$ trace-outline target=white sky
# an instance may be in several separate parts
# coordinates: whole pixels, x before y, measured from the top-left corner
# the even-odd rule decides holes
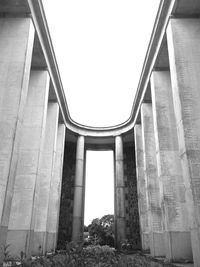
[[[50,0],[43,0],[45,10],[57,60],[65,92],[70,113],[72,119],[79,123],[91,126],[109,126],[121,123],[128,119],[130,114],[134,96],[138,84],[141,71],[157,11],[160,0],[60,0],[56,1]],[[87,167],[85,224],[88,224],[93,218],[102,216],[108,213],[113,213],[113,168],[111,160],[112,156],[112,152],[87,152]]]
[[[159,4],[159,0],[60,0],[56,1],[50,0],[43,0],[44,5],[49,26],[66,95],[69,109],[72,119],[82,124],[93,126],[109,126],[121,123],[128,119],[130,114],[134,96],[138,83],[145,55]]]
[[[86,159],[89,164],[86,164],[86,181],[85,204],[85,218],[84,222],[87,226],[95,218],[100,218],[105,215],[110,214],[114,214],[114,180],[113,157],[113,151],[87,151]]]

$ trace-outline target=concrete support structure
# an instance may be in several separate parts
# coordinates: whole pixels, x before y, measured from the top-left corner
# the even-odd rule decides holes
[[[142,249],[147,252],[150,248],[149,239],[149,226],[150,220],[149,215],[149,205],[148,198],[147,183],[146,176],[144,170],[144,158],[143,143],[142,132],[142,128],[140,124],[136,124],[134,128],[135,144],[136,164],[137,182],[138,204],[139,208],[140,224],[140,229],[142,244]]]
[[[31,222],[33,207],[33,202],[36,182],[38,175],[39,164],[43,145],[46,121],[46,116],[49,87],[49,76],[47,71],[31,71],[29,86],[26,104],[24,112],[22,129],[20,142],[19,143],[19,151],[16,165],[14,191],[12,201],[11,210],[8,229],[7,244],[11,244],[9,248],[15,256],[19,256],[21,251],[29,255],[29,243]]]
[[[126,238],[126,230],[125,213],[124,186],[124,174],[123,153],[123,143],[122,136],[116,136],[115,141],[115,229],[116,237],[115,235],[116,242],[116,246],[120,248],[121,244]]]
[[[83,136],[79,136],[77,141],[76,160],[75,185],[74,183],[74,206],[73,211],[72,240],[75,241],[81,241],[83,238],[84,216],[84,203],[85,183],[85,176],[84,178],[85,170],[85,148],[84,150],[85,145],[85,141]]]
[[[179,153],[178,139],[176,126],[172,92],[170,75],[169,71],[153,71],[151,78],[152,103],[154,120],[154,128],[156,144],[156,153],[158,173],[158,179],[160,180],[162,196],[161,197],[163,213],[166,256],[167,259],[175,261],[187,259],[192,260],[192,255],[190,234],[189,227],[187,206],[185,192],[185,187],[182,174],[181,163]]]
[[[143,139],[144,161],[144,169],[147,183],[147,187],[149,204],[150,231],[149,235],[150,243],[150,251],[152,256],[165,256],[165,251],[163,229],[163,222],[161,206],[160,191],[160,183],[158,179],[155,142],[153,123],[152,105],[149,103],[143,103],[141,107],[141,111],[142,131]]]
[[[200,183],[200,104],[200,92],[199,88],[200,80],[200,45],[199,47],[200,37],[198,33],[200,30],[200,19],[193,18],[189,19],[185,19],[171,19],[167,31],[168,46],[172,85],[175,108],[176,122],[176,126],[178,130],[178,142],[185,186],[186,196],[188,202],[190,214],[189,217],[191,220],[191,239],[193,252],[194,264],[196,266],[200,266]]]
[[[51,182],[53,177],[54,165],[55,161],[56,145],[57,138],[58,120],[59,108],[57,103],[49,102],[48,105],[47,112],[46,127],[45,132],[44,147],[42,153],[40,164],[38,172],[38,177],[35,191],[34,202],[34,207],[32,221],[32,236],[30,241],[31,243],[32,254],[36,255],[47,252],[46,244],[47,246],[47,226],[48,214],[50,195]]]
[[[25,105],[28,88],[30,70],[33,46],[34,33],[34,29],[30,18],[0,18],[0,171],[0,238],[0,245],[5,245],[12,197],[15,174],[16,163],[18,156],[19,140],[21,133],[23,109]]]
[[[50,190],[49,201],[48,215],[47,224],[47,243],[46,247],[47,251],[55,251],[57,242],[58,226],[59,215],[60,205],[61,187],[62,181],[63,159],[64,155],[65,133],[66,128],[64,124],[59,124],[58,127],[57,137],[56,148],[56,154],[54,160],[54,167],[53,174],[51,182],[51,186]]]
[[[72,150],[67,157],[65,169],[67,174],[65,178],[63,210],[68,207],[62,214],[62,218],[68,217],[68,227],[63,228],[61,234],[68,228],[70,233],[66,233],[65,238],[71,239],[71,232],[73,241],[81,241],[83,237],[84,199],[85,195],[85,142],[87,148],[102,149],[115,149],[115,197],[116,245],[120,248],[121,243],[127,238],[131,239],[138,230],[136,186],[138,186],[138,194],[142,245],[144,250],[150,249],[152,256],[166,256],[168,260],[181,260],[190,259],[193,253],[194,267],[200,267],[200,73],[200,0],[161,0],[134,100],[130,118],[124,123],[110,127],[93,127],[81,125],[70,118],[64,91],[41,0],[0,0],[0,248],[8,244],[10,255],[20,256],[21,251],[28,256],[54,250],[56,246],[61,188],[64,142],[73,144],[68,146]],[[136,185],[134,156],[130,157],[133,150],[133,130],[135,134],[137,177],[138,185]],[[74,193],[73,232],[71,226],[73,194]],[[78,135],[75,171],[75,141]],[[65,138],[65,128],[68,133]],[[0,253],[1,262],[3,253]],[[73,185],[75,173],[74,191]]]

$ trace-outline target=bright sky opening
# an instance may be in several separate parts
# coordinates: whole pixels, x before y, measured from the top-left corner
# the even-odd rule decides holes
[[[55,52],[63,84],[71,118],[80,124],[97,127],[104,127],[116,125],[122,123],[128,119],[130,115],[135,93],[137,88],[144,60],[157,12],[160,0],[143,0],[139,1],[131,0],[60,0],[56,2],[51,0],[43,0],[45,10]],[[114,187],[113,178],[112,152],[96,152],[88,151],[87,156],[87,167],[85,224],[87,225],[93,219],[113,212],[114,199],[113,192]]]
[[[150,37],[158,8],[159,0],[143,0],[139,1],[131,0],[61,0],[57,1],[43,0],[52,39],[67,99],[70,115],[72,119],[79,123],[90,126],[110,126],[119,124],[127,120],[130,115],[134,97],[137,87]]]
[[[90,224],[92,220],[96,218],[100,218],[105,215],[110,214],[114,214],[114,176],[113,155],[113,151],[87,151],[86,158],[86,180],[85,203],[85,215],[84,224],[86,225]]]

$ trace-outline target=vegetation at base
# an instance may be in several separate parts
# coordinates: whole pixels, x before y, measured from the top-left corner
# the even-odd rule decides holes
[[[114,215],[106,215],[99,219],[99,218],[94,219],[90,225],[88,227],[89,234],[90,238],[89,237],[88,244],[89,244],[93,243],[101,245],[107,245],[113,247],[114,247]]]
[[[18,260],[10,258],[5,261],[3,266],[12,266],[12,267],[16,266],[31,267],[29,266],[36,267],[66,267],[108,267],[117,266],[120,258],[115,249],[108,246],[92,245],[85,247],[83,243],[77,243],[71,242],[66,244],[66,249],[62,251],[59,251],[55,254],[48,254],[45,256],[33,257],[30,259],[22,258]]]
[[[82,243],[76,244],[78,243],[69,242],[66,247],[66,250],[60,251],[55,254],[49,254],[45,256],[33,257],[30,259],[22,258],[18,260],[9,258],[2,264],[0,264],[0,267],[10,266],[11,267],[21,266],[24,267],[151,267],[149,266],[158,267],[174,267],[174,265],[163,261],[154,260],[139,253],[137,253],[130,255],[119,253],[114,249],[108,246],[92,245],[85,248]]]
[[[56,253],[48,253],[44,256],[32,257],[28,259],[22,251],[18,258],[14,258],[9,253],[9,245],[4,247],[1,254],[3,255],[4,261],[0,266],[1,267],[9,266],[12,267],[18,266],[29,267],[97,267],[108,267],[145,266],[147,265],[138,265],[128,262],[126,257],[122,253],[127,253],[131,248],[131,244],[128,240],[124,240],[121,245],[121,249],[120,253],[114,249],[114,215],[106,215],[101,218],[94,219],[90,225],[84,227],[84,231],[89,233],[89,238],[83,242],[76,243],[74,242],[67,242],[63,250],[56,251]]]
[[[14,267],[18,266],[27,267],[151,267],[149,266],[158,267],[174,267],[174,265],[163,261],[153,260],[149,257],[147,257],[138,252],[130,255],[125,255],[127,254],[117,252],[115,249],[108,246],[92,245],[85,247],[83,243],[70,242],[66,244],[66,249],[55,253],[49,253],[45,256],[32,257],[28,260],[22,252],[18,259],[12,258],[7,251],[7,248],[4,249],[5,255],[4,262],[0,266],[1,267]]]

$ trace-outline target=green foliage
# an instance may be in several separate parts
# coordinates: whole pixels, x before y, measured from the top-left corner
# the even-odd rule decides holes
[[[114,248],[110,248],[109,246],[94,246],[92,245],[87,247],[83,247],[83,243],[77,243],[71,242],[66,244],[66,250],[61,251],[58,253],[45,256],[34,257],[31,259],[23,259],[19,262],[14,261],[10,261],[12,267],[16,266],[31,267],[113,267],[111,266],[117,267],[118,265],[119,258]]]
[[[92,221],[92,222],[88,227],[89,233],[92,243],[96,244],[105,245],[114,246],[114,215],[106,215],[101,218],[102,219],[97,218]]]
[[[134,249],[134,240],[130,239],[131,240],[126,239],[122,241],[120,245],[120,247],[121,251],[128,252],[132,252]]]
[[[84,232],[88,232],[88,226],[84,225]]]
[[[151,266],[158,267],[169,267],[173,266],[163,261],[154,260],[153,261],[151,257],[147,257],[139,253],[129,255],[121,254],[117,253],[115,249],[108,246],[92,245],[85,248],[82,243],[77,243],[71,242],[66,244],[66,250],[59,251],[59,253],[55,254],[49,254],[45,256],[32,257],[32,259],[25,259],[23,256],[21,261],[16,261],[9,258],[9,261],[5,262],[3,266],[0,263],[0,267],[5,266],[16,267],[16,266],[27,267],[147,267]]]
[[[0,258],[1,258],[1,262],[4,261],[9,261],[11,256],[9,252],[9,249],[8,249],[10,245],[9,244],[7,245],[1,246],[1,254],[0,252],[1,257]]]
[[[114,249],[108,246],[92,245],[87,247],[83,249],[84,258],[87,259],[88,259],[86,267],[87,266],[110,266],[117,266],[118,261],[119,259]]]

